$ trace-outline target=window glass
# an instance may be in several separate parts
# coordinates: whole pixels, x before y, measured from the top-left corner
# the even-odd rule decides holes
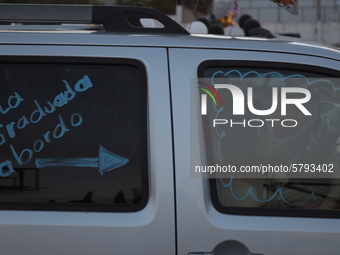
[[[31,59],[17,61],[13,59],[3,59],[0,65],[0,116],[0,209],[64,210],[81,211],[124,211],[139,210],[145,205],[147,198],[146,111],[146,77],[143,65],[137,61],[117,59],[87,59],[86,64],[82,64],[85,59],[42,59],[38,61]]]
[[[260,210],[260,214],[282,214],[282,210],[302,209],[294,211],[298,214],[303,210],[314,211],[335,210],[339,209],[340,183],[339,165],[340,153],[340,86],[339,79],[332,75],[301,66],[283,65],[279,66],[254,63],[252,69],[241,64],[237,68],[229,63],[224,65],[211,63],[201,65],[199,72],[199,86],[201,93],[201,101],[206,103],[206,114],[202,110],[208,158],[208,167],[205,172],[213,171],[211,183],[213,200],[216,207],[223,212],[253,213]]]

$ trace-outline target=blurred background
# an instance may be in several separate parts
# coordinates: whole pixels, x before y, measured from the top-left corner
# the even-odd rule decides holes
[[[206,20],[210,21],[220,21],[226,13],[234,10],[233,17],[233,24],[229,23],[228,25],[222,24],[223,34],[235,36],[245,34],[244,30],[240,26],[239,21],[242,16],[247,14],[254,20],[258,21],[261,27],[268,29],[274,35],[285,35],[297,37],[307,40],[320,42],[340,47],[340,0],[234,0],[0,0],[0,3],[29,3],[52,4],[88,4],[111,5],[137,5],[149,7],[156,9],[168,15],[193,33],[200,33],[221,34],[220,30],[209,31],[202,27],[197,21],[201,22]],[[288,9],[289,5],[288,2],[294,3],[298,13],[293,13]]]

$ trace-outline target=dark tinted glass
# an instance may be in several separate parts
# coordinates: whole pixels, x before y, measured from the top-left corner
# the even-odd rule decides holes
[[[244,96],[243,111],[233,103],[241,99],[231,92],[230,87],[215,89],[215,102],[207,96],[207,115],[202,117],[204,122],[209,166],[213,166],[214,170],[234,168],[235,172],[227,175],[218,173],[211,181],[213,203],[220,211],[228,213],[313,216],[315,211],[336,210],[340,208],[339,197],[340,197],[339,170],[340,149],[339,145],[340,137],[340,83],[338,77],[327,74],[327,70],[310,70],[310,67],[275,64],[271,67],[262,63],[254,63],[250,69],[249,63],[233,67],[231,63],[220,64],[208,63],[199,72],[201,79],[200,86],[207,90],[208,86],[215,87],[217,83],[235,86],[235,91]],[[285,97],[292,101],[286,104],[282,103]],[[218,95],[222,104],[218,103]],[[295,209],[303,209],[302,213]],[[303,102],[298,105],[293,102]]]
[[[88,60],[93,64],[80,64],[85,60],[72,60],[62,59],[50,60],[17,62],[9,60],[0,63],[0,165],[0,209],[68,210],[103,211],[127,211],[140,209],[147,199],[146,122],[146,81],[144,67],[138,61],[106,60]]]

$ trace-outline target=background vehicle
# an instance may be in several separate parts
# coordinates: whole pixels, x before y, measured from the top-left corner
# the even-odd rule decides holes
[[[211,78],[209,73],[236,70],[243,75],[250,71],[260,73],[276,72],[283,75],[299,74],[309,78],[334,79],[334,87],[318,93],[326,101],[336,103],[339,73],[339,50],[322,45],[279,38],[275,39],[190,35],[176,23],[150,9],[143,8],[0,5],[1,20],[9,22],[100,23],[104,25],[88,26],[1,26],[0,63],[1,162],[0,219],[2,252],[8,254],[94,254],[235,254],[338,254],[340,225],[337,199],[332,208],[306,206],[291,208],[259,202],[247,196],[249,203],[229,206],[230,197],[223,202],[217,192],[215,180],[190,176],[191,163],[208,165],[210,149],[207,145],[212,138],[204,131],[200,105],[200,95],[196,82],[196,78]],[[322,200],[332,191],[338,197],[337,189],[330,190],[333,184],[316,180],[313,184],[296,181],[287,188],[294,195],[299,196],[321,194]],[[246,193],[250,186],[266,197],[271,192],[266,185],[239,185],[239,193]],[[163,28],[142,28],[139,20],[151,17],[163,24]],[[327,191],[305,192],[317,186],[326,187]]]

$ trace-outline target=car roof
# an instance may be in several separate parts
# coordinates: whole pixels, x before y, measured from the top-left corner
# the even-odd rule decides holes
[[[175,48],[208,49],[241,50],[245,50],[267,52],[276,52],[298,54],[305,54],[311,56],[318,56],[338,60],[340,59],[340,49],[336,47],[315,42],[307,41],[297,38],[280,36],[276,38],[270,39],[257,37],[239,36],[234,37],[226,36],[195,34],[188,35],[164,34],[143,34],[123,33],[107,32],[99,30],[90,30],[90,27],[84,29],[80,29],[75,26],[57,26],[46,28],[30,26],[24,27],[22,26],[15,28],[15,26],[0,26],[1,41],[0,44],[52,45],[56,45],[117,46],[160,47]]]
[[[176,22],[167,16],[153,9],[141,7],[101,6],[45,5],[17,5],[3,4],[0,10],[0,20],[9,22],[48,23],[52,25],[13,25],[0,26],[0,44],[19,45],[69,45],[104,46],[147,47],[178,48],[196,49],[235,50],[266,52],[278,52],[290,54],[298,54],[321,57],[336,60],[340,60],[340,49],[314,42],[310,42],[290,37],[279,37],[271,39],[260,37],[238,36],[234,37],[213,35],[191,34]],[[163,27],[145,28],[141,23],[142,18],[152,18],[164,25]],[[67,24],[68,20],[71,23],[81,23],[81,25]],[[61,23],[65,25],[53,25],[55,23]],[[84,25],[90,23],[93,25]]]

